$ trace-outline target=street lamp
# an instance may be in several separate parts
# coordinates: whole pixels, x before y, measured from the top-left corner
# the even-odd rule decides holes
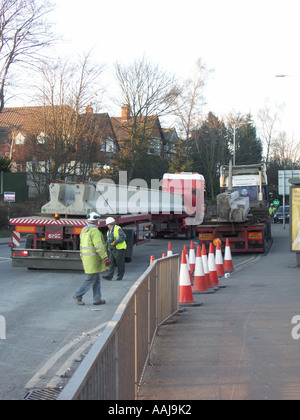
[[[249,121],[243,122],[237,122],[233,123],[234,132],[233,143],[233,166],[235,166],[235,160],[236,140],[236,126],[245,125],[251,124],[252,122],[250,119]]]
[[[283,74],[279,74],[274,76],[278,78],[293,77],[300,77],[300,75],[291,75]]]

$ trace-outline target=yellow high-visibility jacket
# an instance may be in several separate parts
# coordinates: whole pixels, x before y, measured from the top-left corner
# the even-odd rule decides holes
[[[269,211],[270,216],[274,215],[276,211],[276,208],[275,207],[271,207],[270,206]]]
[[[108,268],[103,261],[108,257],[106,250],[106,246],[104,238],[102,232],[96,227],[88,227],[83,229],[80,235],[80,253],[83,265],[84,270],[86,274],[91,274],[100,273],[108,270]]]
[[[123,230],[120,226],[116,225],[115,225],[112,230],[107,232],[107,239],[108,249],[111,251],[115,249],[119,250],[123,249],[127,250],[126,236],[125,232]],[[115,247],[110,244],[115,241]]]
[[[114,227],[114,238],[116,242],[116,249],[127,249],[127,244],[125,240],[126,238],[126,236],[120,226],[116,225]],[[118,242],[121,240],[123,242]],[[122,234],[119,233],[123,232],[122,233]]]

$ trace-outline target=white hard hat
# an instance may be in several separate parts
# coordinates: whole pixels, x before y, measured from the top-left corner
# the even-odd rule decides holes
[[[106,220],[106,225],[111,224],[115,224],[115,219],[112,217],[108,217]]]
[[[95,212],[93,212],[87,215],[87,220],[91,222],[91,221],[95,221],[94,222],[98,220],[98,218],[99,220],[101,216],[97,213]]]

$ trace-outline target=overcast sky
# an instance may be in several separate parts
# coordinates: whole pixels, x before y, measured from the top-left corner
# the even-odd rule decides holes
[[[209,68],[214,69],[206,88],[207,111],[211,111],[220,117],[230,112],[251,113],[256,122],[257,110],[263,107],[267,98],[273,106],[285,103],[285,108],[280,128],[300,139],[299,107],[300,75],[300,47],[299,0],[180,0],[116,0],[112,1],[96,0],[56,0],[57,9],[50,17],[56,24],[55,31],[62,34],[69,42],[57,50],[63,54],[86,52],[94,47],[94,55],[99,61],[112,67],[115,61],[128,63],[144,55],[150,62],[159,63],[161,67],[182,77],[190,75],[196,61],[200,56]],[[286,74],[293,77],[275,78],[275,74]]]

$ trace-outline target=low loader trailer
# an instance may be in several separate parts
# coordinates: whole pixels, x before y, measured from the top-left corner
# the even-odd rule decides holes
[[[83,227],[87,225],[86,215],[93,211],[99,213],[102,217],[98,226],[105,234],[106,227],[105,222],[106,217],[111,216],[115,218],[117,224],[121,226],[126,235],[127,248],[125,258],[127,262],[132,260],[134,245],[140,245],[150,241],[152,237],[170,236],[175,237],[191,237],[195,232],[195,227],[189,225],[189,219],[195,221],[195,214],[199,208],[204,216],[204,196],[203,177],[201,177],[201,194],[185,191],[182,178],[186,178],[188,185],[195,187],[191,174],[184,174],[170,181],[168,176],[161,189],[148,189],[137,186],[117,185],[105,182],[91,183],[75,183],[53,182],[49,187],[50,201],[42,207],[40,215],[31,217],[11,218],[10,224],[14,229],[12,236],[13,245],[11,250],[12,262],[13,267],[26,267],[30,269],[63,269],[82,270],[80,255],[80,234]],[[193,195],[200,197],[198,207],[193,208]],[[20,248],[20,241],[21,235],[25,235],[25,248]]]
[[[15,218],[10,220],[10,225],[14,227],[14,239],[15,245],[18,245],[18,238],[25,234],[25,247],[13,246],[11,255],[13,267],[26,267],[29,269],[47,269],[70,270],[82,270],[82,265],[80,257],[80,233],[88,221],[76,218],[61,218],[57,215],[55,218],[47,217],[41,217],[37,216],[33,217]],[[116,217],[116,221],[123,229],[126,234],[127,250],[126,248],[125,260],[129,262],[132,258],[134,245],[140,245],[150,240],[151,223],[151,219],[150,215],[140,215],[132,215]],[[99,221],[99,228],[105,229],[105,218]]]

